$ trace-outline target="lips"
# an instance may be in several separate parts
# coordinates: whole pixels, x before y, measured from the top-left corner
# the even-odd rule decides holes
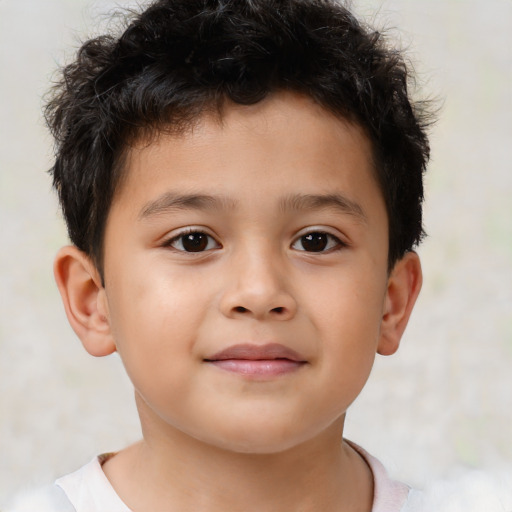
[[[246,344],[233,345],[205,359],[204,361],[222,370],[250,377],[250,376],[263,378],[268,377],[274,377],[290,373],[299,369],[308,362],[292,349],[283,345],[274,343],[264,345]]]

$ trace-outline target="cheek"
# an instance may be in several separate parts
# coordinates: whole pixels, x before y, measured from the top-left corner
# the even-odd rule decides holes
[[[322,360],[321,364],[325,366],[325,375],[330,375],[330,382],[326,384],[333,393],[340,393],[343,388],[347,393],[347,397],[355,398],[366,382],[374,360],[379,340],[384,298],[385,285],[377,275],[374,279],[358,279],[353,277],[341,278],[322,294],[317,303],[316,327],[321,334],[321,341],[319,348]]]
[[[135,384],[138,379],[144,378],[146,373],[162,372],[168,380],[181,372],[181,368],[176,361],[186,361],[193,349],[196,330],[199,324],[202,308],[201,302],[202,297],[197,295],[197,289],[192,282],[190,286],[187,281],[174,276],[166,275],[165,270],[154,267],[131,265],[132,269],[143,268],[142,272],[126,272],[112,273],[107,294],[110,316],[110,323],[118,351],[129,374]]]
[[[375,342],[379,332],[383,313],[386,285],[386,279],[382,277],[381,273],[373,272],[371,268],[355,269],[348,267],[334,276],[330,276],[322,282],[316,282],[320,291],[314,299],[313,306],[316,310],[317,324],[317,329],[329,331],[330,335],[335,337],[339,336],[347,340],[347,342],[365,339],[369,342]]]
[[[175,268],[169,264],[164,255],[148,259],[143,253],[138,259],[136,255],[124,260],[112,270],[108,283],[107,295],[114,325],[125,331],[130,336],[134,328],[153,333],[166,330],[170,332],[178,326],[183,326],[186,322],[187,317],[192,315],[199,308],[203,295],[197,292],[201,290],[199,282],[187,278],[187,273]]]

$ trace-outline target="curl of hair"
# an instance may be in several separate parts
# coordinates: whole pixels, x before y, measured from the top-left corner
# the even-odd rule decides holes
[[[122,173],[122,159],[128,145],[137,138],[156,130],[182,131],[207,110],[221,112],[225,99],[241,104],[254,104],[273,91],[291,90],[308,95],[332,113],[360,124],[372,142],[377,179],[385,200],[389,221],[389,266],[420,242],[424,234],[422,226],[423,176],[429,156],[429,148],[426,130],[430,118],[425,103],[412,103],[408,92],[409,74],[401,52],[388,48],[382,35],[360,24],[349,11],[335,0],[158,0],[133,17],[120,37],[105,35],[85,42],[79,50],[75,61],[64,68],[61,79],[52,90],[45,110],[47,122],[56,140],[56,160],[50,171],[59,196],[71,241],[94,259],[101,271],[102,264],[102,241],[110,204]]]

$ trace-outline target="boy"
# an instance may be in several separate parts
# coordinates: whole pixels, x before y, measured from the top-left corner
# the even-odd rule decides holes
[[[47,107],[47,118],[57,142],[53,176],[73,245],[60,249],[53,267],[68,319],[90,355],[105,356],[117,350],[133,383],[144,440],[115,454],[102,455],[77,472],[58,480],[51,493],[55,509],[81,512],[206,511],[296,511],[397,512],[410,507],[409,487],[389,479],[381,465],[361,448],[343,439],[344,413],[365,385],[376,353],[395,353],[421,286],[421,267],[413,248],[421,239],[422,176],[429,156],[424,112],[407,97],[407,69],[398,53],[385,47],[379,36],[360,25],[344,7],[330,0],[159,0],[135,17],[120,38],[105,36],[84,43],[75,62],[68,66]]]

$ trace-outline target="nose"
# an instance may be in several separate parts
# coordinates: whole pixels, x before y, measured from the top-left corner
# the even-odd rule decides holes
[[[286,276],[278,257],[265,256],[261,254],[253,254],[249,256],[241,256],[236,260],[230,262],[227,284],[222,296],[220,306],[222,313],[229,318],[245,317],[261,320],[275,320],[280,321],[289,320],[295,316],[297,309],[297,303],[287,284]]]

